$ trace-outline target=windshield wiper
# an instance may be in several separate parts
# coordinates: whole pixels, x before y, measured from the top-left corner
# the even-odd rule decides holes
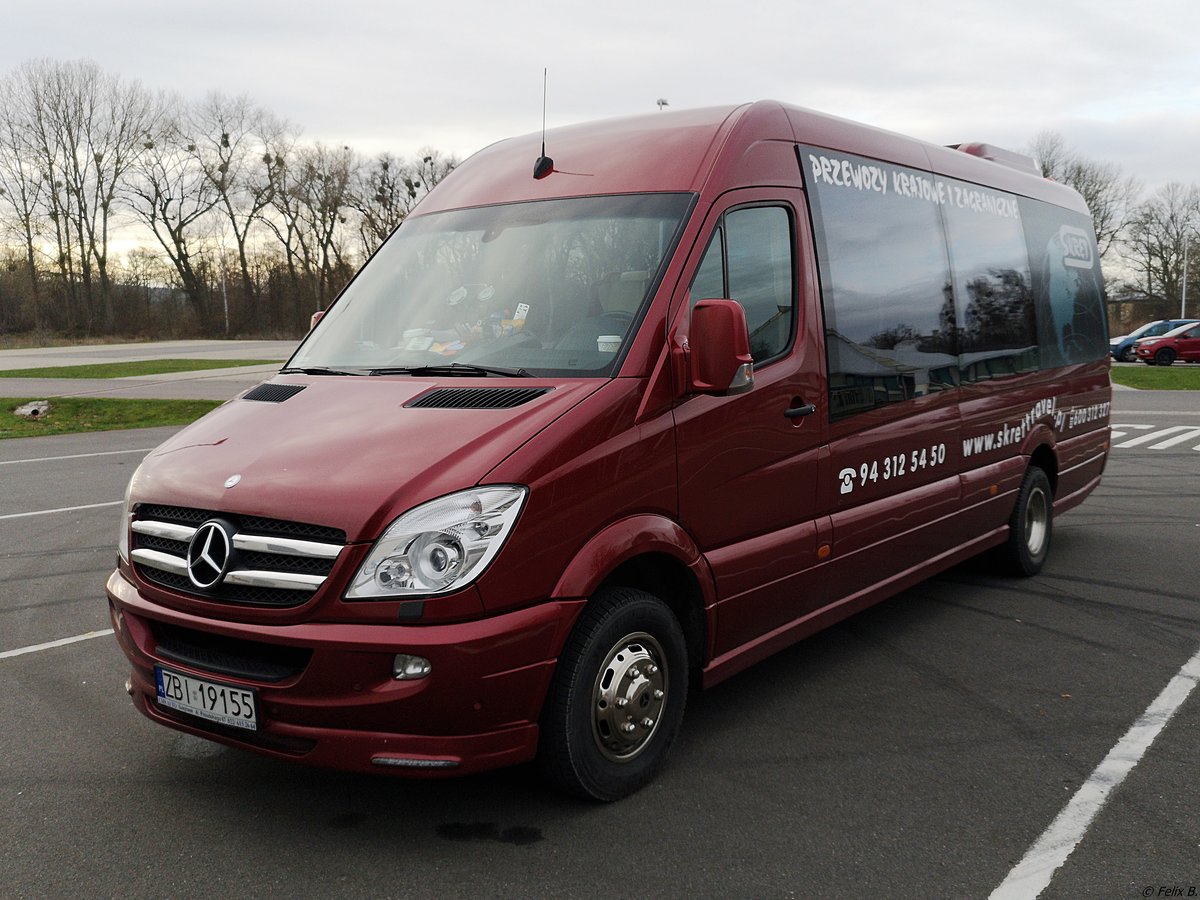
[[[279,374],[295,374],[300,373],[310,375],[361,376],[362,372],[355,372],[336,369],[325,367],[288,367],[280,370]]]
[[[407,366],[379,368],[373,369],[368,373],[373,376],[398,374],[423,375],[440,375],[473,377],[493,375],[508,377],[534,377],[524,368],[513,369],[455,362],[441,365]]]

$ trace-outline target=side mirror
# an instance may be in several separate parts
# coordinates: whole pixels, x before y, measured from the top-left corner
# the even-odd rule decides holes
[[[325,311],[321,310],[312,314],[310,321],[310,331],[314,328],[319,321],[324,317]]]
[[[742,393],[753,388],[753,362],[749,347],[748,330],[743,307],[735,301],[727,299],[702,299],[692,309],[688,340],[689,354],[689,378],[691,391],[721,396]]]

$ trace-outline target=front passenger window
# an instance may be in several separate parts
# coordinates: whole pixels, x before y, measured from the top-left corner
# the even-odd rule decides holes
[[[726,213],[716,231],[693,280],[690,293],[692,304],[703,298],[722,297],[737,300],[745,310],[753,360],[758,363],[780,355],[789,345],[793,329],[795,288],[793,274],[792,239],[790,217],[783,207],[767,206],[739,208]]]

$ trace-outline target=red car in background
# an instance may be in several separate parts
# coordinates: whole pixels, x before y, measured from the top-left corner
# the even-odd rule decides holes
[[[1191,362],[1200,362],[1200,324],[1194,323],[1181,326],[1161,336],[1139,340],[1135,345],[1136,357],[1149,365],[1169,366],[1177,360]]]

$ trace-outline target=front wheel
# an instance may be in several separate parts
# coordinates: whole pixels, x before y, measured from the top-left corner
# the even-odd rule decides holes
[[[679,624],[671,610],[655,596],[633,588],[610,588],[597,595],[583,612],[561,655],[543,715],[541,751],[546,772],[553,782],[573,794],[609,802],[631,794],[649,782],[663,765],[682,718],[688,686],[686,642]]]
[[[1175,352],[1167,347],[1156,352],[1154,359],[1156,365],[1163,366],[1171,366],[1175,359]]]
[[[1044,470],[1037,466],[1030,466],[1027,470],[1010,519],[1008,541],[1003,548],[1003,557],[1006,568],[1017,575],[1032,576],[1040,571],[1048,554],[1052,535],[1053,515],[1053,497],[1049,479]]]

